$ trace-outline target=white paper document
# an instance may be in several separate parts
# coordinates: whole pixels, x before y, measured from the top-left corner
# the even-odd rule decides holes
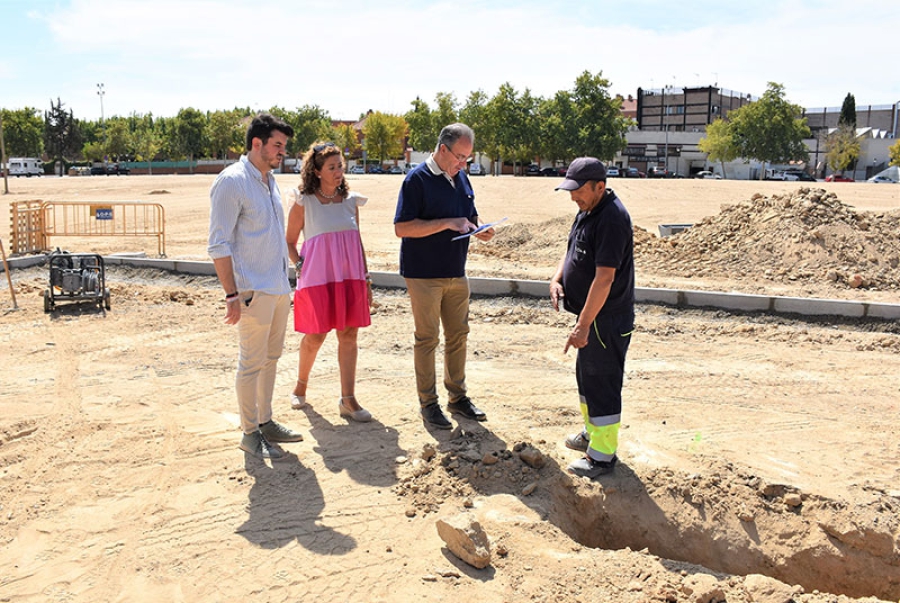
[[[473,235],[493,227],[502,223],[506,221],[509,217],[505,217],[493,223],[484,224],[473,230],[467,233],[459,235],[451,239],[451,241],[459,240]]]

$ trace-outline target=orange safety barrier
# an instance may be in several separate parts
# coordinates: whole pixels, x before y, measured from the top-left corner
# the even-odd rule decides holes
[[[132,237],[156,237],[159,257],[165,257],[165,214],[163,206],[157,203],[133,202],[83,202],[51,201],[30,203],[40,203],[38,217],[31,216],[34,206],[27,206],[20,209],[13,204],[13,241],[16,246],[16,232],[22,232],[21,250],[14,246],[16,253],[49,250],[51,236],[72,236],[99,237],[103,236]],[[39,228],[39,234],[34,233],[34,228]],[[17,229],[16,222],[23,225]]]

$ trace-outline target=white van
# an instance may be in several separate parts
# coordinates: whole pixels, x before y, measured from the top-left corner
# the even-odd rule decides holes
[[[484,175],[485,173],[482,164],[476,161],[469,164],[468,171],[470,175]]]
[[[18,177],[23,176],[30,177],[33,175],[38,176],[42,176],[44,172],[43,168],[43,164],[41,160],[37,158],[10,158],[8,165],[8,175]]]

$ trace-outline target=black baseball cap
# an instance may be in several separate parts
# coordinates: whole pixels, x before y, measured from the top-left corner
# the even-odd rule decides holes
[[[567,169],[565,180],[554,190],[564,190],[571,191],[576,190],[583,186],[587,181],[601,181],[605,182],[607,177],[605,166],[598,159],[591,157],[582,157],[574,160]]]

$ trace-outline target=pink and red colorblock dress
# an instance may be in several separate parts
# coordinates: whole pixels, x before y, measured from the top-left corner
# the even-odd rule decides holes
[[[371,324],[367,293],[366,274],[362,244],[356,217],[356,209],[367,202],[367,198],[352,192],[343,201],[322,204],[315,195],[304,195],[294,188],[290,195],[292,202],[304,207],[303,243],[299,254],[304,260],[294,296],[294,330],[301,333],[326,333],[333,329],[342,330],[352,327],[363,327]]]

